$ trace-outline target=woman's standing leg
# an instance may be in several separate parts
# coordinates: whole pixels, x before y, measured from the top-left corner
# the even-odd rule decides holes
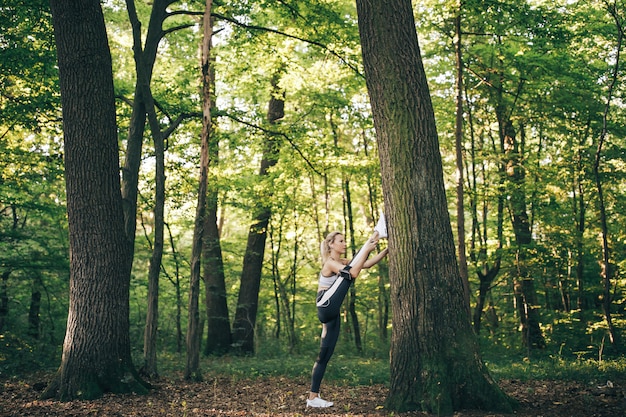
[[[336,316],[335,318],[323,324],[323,327],[319,354],[314,364],[312,372],[311,392],[315,393],[319,393],[322,379],[329,361],[333,353],[339,337],[340,329],[340,316]]]
[[[317,301],[327,292],[333,294],[322,305],[318,306],[318,317],[323,325],[319,354],[314,364],[312,372],[311,392],[310,397],[307,401],[307,405],[315,407],[329,407],[334,403],[322,400],[317,396],[317,398],[312,398],[313,394],[319,394],[321,382],[338,340],[340,331],[340,307],[348,291],[351,284],[351,280],[340,276],[329,289],[318,294]]]

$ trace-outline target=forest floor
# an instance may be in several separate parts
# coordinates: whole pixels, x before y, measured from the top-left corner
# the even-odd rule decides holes
[[[151,416],[252,416],[315,417],[352,416],[388,416],[401,417],[430,415],[422,412],[402,413],[393,413],[382,406],[388,389],[382,385],[347,387],[325,384],[323,398],[334,401],[335,405],[328,409],[306,409],[305,402],[308,381],[277,377],[253,379],[240,379],[224,377],[207,378],[202,382],[187,382],[180,379],[161,379],[155,383],[155,389],[146,395],[106,395],[97,400],[64,402],[38,399],[49,375],[33,375],[27,378],[0,380],[0,416]],[[601,385],[564,381],[532,380],[528,381],[508,380],[499,381],[501,388],[520,404],[514,415],[526,417],[607,417],[626,416],[626,379],[622,381],[605,382]],[[455,417],[496,417],[505,415],[479,411],[464,411],[455,413]]]

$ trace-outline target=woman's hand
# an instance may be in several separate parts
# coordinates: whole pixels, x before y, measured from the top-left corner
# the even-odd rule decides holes
[[[369,252],[370,252],[376,248],[380,239],[378,237],[379,235],[378,231],[374,231],[366,243],[367,248]]]

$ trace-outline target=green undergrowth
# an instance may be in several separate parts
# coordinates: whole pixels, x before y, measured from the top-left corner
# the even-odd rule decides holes
[[[483,355],[483,361],[495,380],[551,380],[589,382],[623,381],[626,377],[626,358],[620,357],[604,360],[580,359],[566,360],[544,352],[531,359],[521,354],[510,352],[505,355],[488,356]],[[217,377],[226,377],[235,380],[282,377],[308,381],[313,363],[314,355],[304,354],[277,356],[267,356],[260,354],[256,356],[239,356],[203,357],[201,361],[202,372],[205,379]],[[340,385],[351,386],[380,384],[389,385],[389,361],[385,358],[368,358],[353,354],[342,354],[334,355],[329,364],[324,380]],[[183,360],[171,358],[167,361],[162,359],[161,374],[172,376],[180,373]]]
[[[481,356],[485,365],[496,380],[554,380],[588,382],[624,381],[626,373],[626,356],[618,352],[597,358],[573,354],[565,354],[562,349],[547,349],[529,352],[501,344],[495,345],[483,340]],[[317,347],[312,344],[293,354],[278,346],[264,346],[253,356],[237,356],[233,355],[201,357],[201,372],[204,379],[222,377],[238,380],[282,377],[308,381],[317,351]],[[348,386],[383,384],[387,385],[389,381],[389,360],[387,355],[372,351],[358,354],[347,342],[339,346],[327,369],[325,381]],[[42,349],[41,345],[29,344],[5,333],[0,339],[0,379],[25,377],[34,372],[52,372],[60,365],[60,353],[58,349]],[[177,379],[181,377],[186,361],[185,353],[160,352],[158,356],[158,370],[161,377]],[[137,351],[133,354],[136,367],[141,365],[141,353]]]
[[[485,359],[485,363],[491,374],[497,379],[513,379],[522,381],[533,380],[552,380],[590,382],[612,380],[624,380],[626,376],[626,358],[622,357],[605,360],[583,359],[565,360],[561,358],[552,356],[546,356],[536,359],[521,358],[515,361],[510,358],[502,359],[495,358]]]

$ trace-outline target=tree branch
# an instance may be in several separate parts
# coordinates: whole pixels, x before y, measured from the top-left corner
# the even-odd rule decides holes
[[[211,14],[217,18],[230,22],[238,26],[251,30],[262,31],[276,34],[307,43],[318,47],[328,52],[337,58],[347,66],[359,76],[364,78],[364,76],[355,65],[352,64],[339,54],[320,42],[289,34],[285,32],[270,28],[254,25],[249,25],[241,22],[234,18],[216,13]]]
[[[302,158],[311,169],[317,174],[321,176],[322,175],[307,158],[294,142],[293,142],[289,136],[282,132],[271,130],[255,124],[248,122],[228,113],[221,112],[217,115],[227,117],[237,122],[261,131],[270,135],[275,136],[279,136],[283,137]]]

